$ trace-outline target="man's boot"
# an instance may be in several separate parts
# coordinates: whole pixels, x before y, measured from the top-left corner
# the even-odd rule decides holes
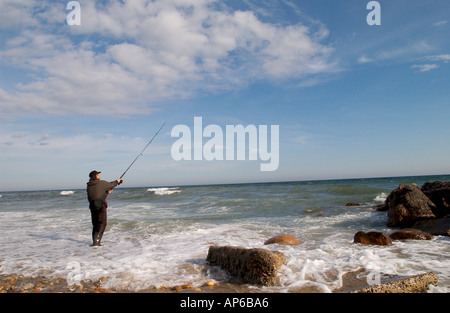
[[[91,246],[101,246],[102,233],[94,233],[93,236],[93,245]]]

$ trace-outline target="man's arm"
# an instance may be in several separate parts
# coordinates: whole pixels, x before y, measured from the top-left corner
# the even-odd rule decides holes
[[[108,182],[105,181],[104,187],[106,190],[110,190],[116,187],[119,184],[116,181]]]
[[[119,183],[123,182],[122,181],[121,179],[117,179],[117,180],[110,182],[106,182],[105,180],[105,187],[107,194],[109,194],[113,191],[111,190],[120,184]]]

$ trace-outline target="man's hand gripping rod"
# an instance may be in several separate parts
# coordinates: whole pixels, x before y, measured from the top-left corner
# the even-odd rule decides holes
[[[129,170],[139,157],[143,155],[143,153],[152,142],[154,139],[159,133],[164,126],[166,122],[165,121],[156,133],[144,148],[140,153],[134,160],[120,177],[120,181],[119,186],[122,182],[122,178],[124,177],[128,170]]]

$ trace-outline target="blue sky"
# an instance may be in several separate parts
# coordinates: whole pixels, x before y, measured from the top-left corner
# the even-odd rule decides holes
[[[102,170],[104,179],[113,180],[122,174],[163,122],[167,123],[157,138],[125,176],[125,187],[297,180],[442,174],[450,173],[450,126],[450,2],[446,0],[411,0],[381,1],[381,26],[368,26],[366,0],[216,1],[201,0],[109,1],[81,1],[81,25],[69,26],[66,21],[68,1],[1,0],[0,9],[0,190],[59,189],[84,188],[91,169]],[[193,128],[194,116],[202,116],[204,125],[215,124],[225,129],[227,125],[279,125],[279,168],[274,172],[260,172],[260,161],[174,161],[170,149],[178,138],[171,137],[171,129],[180,123]]]

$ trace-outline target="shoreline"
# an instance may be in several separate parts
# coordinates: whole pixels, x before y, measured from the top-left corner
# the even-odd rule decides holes
[[[0,293],[252,293],[259,292],[246,285],[242,285],[230,283],[215,283],[209,280],[206,284],[199,287],[194,287],[188,284],[179,286],[156,288],[151,288],[134,291],[111,288],[106,288],[102,286],[103,282],[107,280],[107,277],[102,277],[95,281],[82,281],[78,284],[68,286],[67,279],[61,278],[49,278],[45,276],[40,276],[32,277],[19,274],[14,273],[10,274],[0,274]]]
[[[348,280],[348,277],[359,276],[358,278],[361,281],[357,284],[364,285],[365,282],[367,284],[369,278],[366,273],[363,272],[371,268],[370,266],[373,262],[381,262],[385,259],[389,266],[389,258],[386,258],[387,252],[385,254],[380,254],[380,261],[378,259],[370,259],[359,262],[356,260],[354,262],[353,257],[358,257],[360,254],[350,254],[350,258],[347,258],[347,252],[343,250],[347,247],[347,241],[350,242],[350,232],[345,232],[345,228],[341,227],[346,225],[347,229],[360,229],[371,230],[374,226],[377,229],[381,224],[385,228],[384,214],[378,219],[378,213],[375,222],[365,222],[368,217],[372,217],[372,214],[359,214],[359,209],[351,209],[351,212],[358,212],[358,215],[349,215],[347,219],[341,219],[341,207],[343,207],[343,203],[347,202],[345,206],[361,206],[366,211],[376,210],[371,205],[369,210],[369,202],[364,202],[366,198],[373,201],[379,201],[373,198],[373,194],[377,193],[377,197],[381,195],[386,199],[387,193],[377,193],[381,187],[377,187],[376,190],[370,188],[375,188],[370,186],[370,184],[366,184],[362,187],[363,190],[357,192],[356,195],[352,194],[352,190],[359,187],[342,185],[326,185],[327,195],[332,195],[333,203],[337,203],[335,211],[329,212],[331,217],[336,216],[340,218],[331,219],[332,222],[344,223],[344,224],[337,224],[339,227],[336,228],[339,231],[344,228],[345,238],[343,240],[340,235],[337,237],[339,245],[336,253],[330,254],[331,257],[327,255],[323,258],[323,262],[326,262],[332,266],[334,264],[333,256],[338,255],[342,252],[346,256],[345,259],[338,260],[342,262],[336,265],[339,268],[335,271],[332,269],[329,272],[324,273],[324,281],[321,281],[322,284],[314,284],[314,281],[311,284],[297,283],[302,278],[298,273],[302,273],[298,271],[299,265],[302,265],[303,254],[296,254],[294,260],[299,262],[295,263],[296,266],[292,266],[292,272],[294,275],[288,276],[289,283],[283,284],[283,286],[274,286],[274,288],[260,288],[257,285],[248,285],[237,280],[225,280],[219,278],[220,283],[215,281],[214,278],[205,277],[204,272],[195,272],[200,275],[201,287],[198,279],[191,279],[189,276],[184,276],[186,270],[189,275],[191,267],[199,264],[197,255],[193,261],[187,258],[183,258],[184,261],[190,260],[188,266],[180,266],[180,272],[172,271],[171,267],[164,268],[165,271],[160,272],[158,268],[156,272],[152,272],[153,275],[138,277],[138,284],[135,284],[135,279],[117,281],[118,277],[102,277],[98,278],[101,275],[108,276],[108,271],[97,272],[98,276],[91,276],[91,275],[81,276],[79,275],[75,277],[85,278],[86,280],[81,281],[78,285],[68,285],[68,283],[79,282],[73,279],[74,277],[72,274],[75,272],[71,272],[72,280],[70,276],[64,276],[64,272],[58,271],[53,273],[43,270],[23,273],[29,273],[21,276],[21,269],[9,267],[9,270],[4,273],[0,272],[0,293],[324,293],[324,292],[349,293],[350,290],[358,289],[354,280],[353,282]],[[49,261],[59,261],[64,259],[68,252],[64,253],[64,250],[53,255],[47,247],[53,247],[54,245],[48,245],[48,240],[58,240],[56,247],[64,247],[66,249],[66,244],[64,240],[74,241],[85,244],[85,237],[75,237],[75,235],[70,237],[62,236],[57,234],[50,236],[43,234],[41,232],[31,233],[32,239],[36,240],[37,244],[42,244],[43,252],[48,256],[42,260],[49,262]],[[423,260],[422,254],[416,254],[425,252],[433,257],[438,254],[435,253],[434,248],[436,246],[440,252],[442,250],[445,256],[447,246],[445,244],[449,242],[440,240],[431,241],[430,244],[415,244],[407,245],[413,248],[396,256],[400,259],[401,263],[406,256],[407,257],[409,252],[413,257],[416,257],[418,261]],[[438,262],[439,267],[423,266],[412,271],[390,271],[387,268],[386,271],[391,273],[419,274],[419,276],[425,273],[418,272],[417,270],[430,271],[436,271],[438,274],[442,275],[440,278],[443,289],[448,290],[448,275],[443,275],[447,273],[448,269],[443,267],[446,265],[445,259],[441,259],[441,256],[432,259]],[[131,241],[131,245],[128,245],[128,240],[135,237],[126,237],[123,242],[127,250],[131,246],[133,250],[129,250],[139,254],[139,257],[146,257],[150,254],[150,249],[144,244],[135,245],[135,242]],[[295,192],[295,199],[304,194],[303,193],[297,194],[299,192],[298,186],[292,186],[287,190],[284,187],[276,190],[289,196],[291,192]],[[312,216],[319,217],[316,211],[306,210],[304,212],[298,213],[299,219],[294,226],[297,225],[297,222],[308,220],[304,217]],[[202,244],[202,249],[205,243],[204,232],[197,233],[195,239],[195,244]],[[321,215],[320,218],[311,218],[314,223],[305,223],[307,230],[314,230],[315,223],[320,223]],[[177,245],[173,245],[178,248],[185,249],[184,244],[179,244],[179,242],[184,243],[185,238],[180,237],[179,234],[184,234],[181,232],[176,233],[177,239],[182,239],[175,242]],[[327,232],[320,232],[314,233],[310,237],[304,237],[308,239],[314,239],[317,234],[318,239],[329,235]],[[123,260],[117,257],[116,252],[112,250],[113,256],[110,261],[119,262],[118,264],[129,266],[122,261]],[[175,274],[176,279],[165,279],[165,276],[160,279],[159,273],[169,273],[170,277]],[[267,234],[278,231],[278,229],[270,228],[269,231],[264,230],[264,237],[268,239],[269,235]],[[33,270],[45,267],[39,261],[33,265]],[[381,267],[377,270],[376,278],[386,275],[381,272],[384,269]],[[261,216],[257,214],[261,214],[260,211],[249,211],[249,216]],[[195,196],[203,196],[205,191],[203,189],[194,193]],[[7,242],[5,252],[10,248],[13,252],[15,247]],[[130,218],[127,216],[118,215],[123,221],[128,222]],[[159,247],[168,243],[166,241],[153,241],[157,243]],[[235,205],[233,203],[227,203],[233,209],[239,208],[240,205]],[[76,251],[76,255],[85,254],[84,250],[79,249]],[[325,230],[328,229],[328,223],[319,224]],[[41,246],[37,245],[32,247],[30,246],[31,252],[34,253],[36,248]],[[258,243],[260,245],[263,242],[260,238],[263,235],[257,235]],[[427,286],[431,289],[427,291],[433,292],[439,292],[440,289],[434,290],[433,287]],[[41,195],[38,199],[44,201],[48,195]],[[226,193],[228,190],[219,190],[219,196],[221,197],[223,193]],[[245,201],[251,201],[251,197],[247,195],[244,196]],[[316,187],[301,192],[317,191]],[[215,235],[218,233],[223,236],[223,228],[220,231],[212,233]],[[174,198],[177,203],[186,198]],[[308,246],[305,247],[307,254],[312,249]],[[361,219],[362,223],[354,223],[353,220]],[[59,263],[54,265],[55,268],[63,268]],[[202,205],[208,205],[210,201],[208,198]],[[27,250],[23,251],[24,257],[28,257]],[[211,217],[213,222],[217,218],[216,214]],[[11,224],[16,221],[13,219],[14,215],[11,215]],[[288,208],[294,207],[295,203],[290,203]],[[147,207],[138,213],[146,213]],[[389,277],[395,280],[399,280],[401,277]],[[50,205],[48,213],[53,215]],[[165,254],[172,256],[172,250]],[[74,220],[79,217],[73,213]],[[365,199],[362,200],[355,197],[361,194],[360,198]],[[186,285],[175,286],[173,284],[186,284]],[[228,220],[224,221],[224,225],[228,225]],[[207,283],[204,283],[207,279],[213,279]],[[361,202],[361,203],[347,201],[354,200]],[[232,233],[227,228],[227,235]],[[185,216],[181,214],[177,217],[183,218]],[[312,254],[312,257],[319,258],[317,255]],[[358,276],[353,273],[361,271]],[[143,289],[126,289],[142,287]],[[246,189],[244,191],[253,191],[253,189]],[[287,211],[286,215],[288,218],[290,211]],[[193,200],[188,197],[193,195],[187,195],[189,201]],[[161,200],[165,204],[166,202],[165,198]],[[155,237],[155,239],[160,239],[165,237]],[[100,262],[99,268],[104,266]],[[137,197],[141,197],[142,195],[138,193]],[[297,234],[295,227],[293,233]],[[376,211],[381,211],[377,206]],[[172,213],[178,213],[175,209]],[[114,234],[122,234],[119,231]],[[157,236],[161,236],[160,233],[156,233]],[[398,253],[398,249],[392,252]],[[13,254],[13,258],[16,258],[16,254]],[[11,264],[13,264],[14,259],[11,260]],[[205,214],[202,211],[199,211],[201,214]],[[61,275],[60,278],[54,275]],[[23,225],[28,226],[28,222]],[[170,203],[170,197],[167,202]],[[20,238],[21,232],[17,238]],[[305,249],[299,249],[300,252]],[[372,276],[375,275],[372,270]],[[401,250],[402,246],[398,245]],[[55,249],[56,252],[61,250]],[[128,200],[127,196],[124,200]],[[324,213],[323,216],[328,217]],[[166,216],[162,216],[163,220]],[[252,238],[256,243],[256,239]],[[360,252],[359,248],[356,252]],[[308,269],[308,267],[300,267]],[[350,199],[350,194],[353,199]],[[373,282],[375,277],[372,277]],[[338,286],[343,286],[339,289]],[[344,245],[340,244],[342,241]],[[343,267],[342,260],[345,267]],[[147,288],[143,286],[150,286]],[[385,188],[383,183],[382,187]],[[135,246],[138,248],[136,251]],[[140,284],[143,279],[142,285]],[[68,203],[67,207],[70,207]],[[45,218],[47,215],[43,215]],[[73,229],[75,229],[75,223]],[[233,227],[233,231],[236,229]],[[333,244],[335,241],[331,241]],[[361,248],[361,252],[364,248]],[[332,276],[328,277],[328,274]],[[296,210],[294,213],[297,214]],[[221,211],[219,213],[224,213]],[[232,219],[230,221],[235,221]]]
[[[30,277],[13,273],[14,274],[0,274],[0,293],[115,293],[149,294],[172,293],[225,293],[248,294],[264,293],[273,294],[284,293],[288,294],[311,293],[323,293],[315,288],[307,287],[292,291],[284,292],[262,291],[252,287],[252,285],[229,282],[220,283],[209,281],[205,284],[199,287],[194,287],[188,284],[179,286],[156,288],[151,288],[135,291],[106,288],[102,286],[103,282],[107,280],[107,277],[102,277],[95,281],[82,281],[78,284],[69,286],[66,279],[60,278],[49,278],[45,276]],[[333,290],[331,293],[425,293],[430,290],[431,285],[438,286],[438,280],[437,275],[431,272],[409,277],[403,277],[388,275],[384,275],[380,284],[371,286],[367,282],[368,271],[364,269],[348,272],[342,276],[343,283],[341,287]]]

